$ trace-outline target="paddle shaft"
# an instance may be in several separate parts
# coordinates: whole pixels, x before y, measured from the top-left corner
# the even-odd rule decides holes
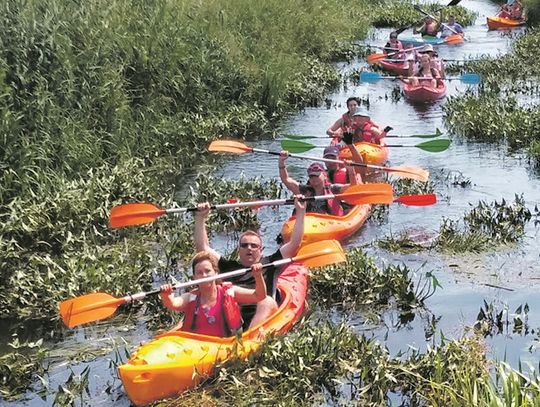
[[[322,162],[329,163],[344,164],[348,164],[354,166],[382,170],[386,170],[389,168],[385,167],[368,164],[351,162],[347,163],[341,160],[324,158],[311,156],[297,155],[299,154],[289,153],[288,156],[290,157],[309,160]],[[253,151],[262,152],[266,152],[275,155],[280,155],[280,153],[270,151],[266,150],[256,149],[254,147]]]

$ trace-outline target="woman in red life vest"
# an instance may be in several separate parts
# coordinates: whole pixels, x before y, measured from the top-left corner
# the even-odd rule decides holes
[[[359,106],[357,98],[352,97],[347,100],[348,111],[327,130],[327,134],[331,137],[342,138],[344,132],[349,132],[354,135],[353,142],[365,141],[376,144],[381,144],[381,140],[386,134],[383,128],[371,120],[368,112],[363,108]]]
[[[390,33],[389,40],[385,45],[383,49],[382,48],[383,53],[387,55],[387,58],[392,59],[403,60],[403,44],[398,39],[398,35],[395,31]]]
[[[313,163],[308,167],[307,172],[309,178],[307,184],[301,184],[296,180],[289,176],[288,172],[285,165],[285,161],[288,156],[288,151],[282,151],[279,160],[279,172],[281,180],[290,191],[295,195],[316,196],[332,194],[333,195],[338,194],[351,185],[356,185],[358,181],[353,167],[347,165],[347,170],[349,174],[350,184],[334,184],[330,183],[328,176],[322,164],[318,163]],[[326,199],[328,200],[307,201],[306,212],[332,214],[330,215],[340,216],[344,215],[344,210],[340,201],[336,199]]]
[[[415,76],[413,76],[408,79],[402,79],[404,82],[409,83],[413,86],[418,86],[421,82],[430,86],[436,88],[438,82],[441,78],[438,70],[432,67],[430,57],[427,53],[423,53],[420,58],[420,65],[416,72],[415,71]]]
[[[185,318],[181,330],[212,336],[225,337],[234,335],[242,326],[242,321],[238,304],[245,304],[256,303],[266,298],[266,285],[262,273],[262,267],[261,262],[251,265],[251,270],[255,279],[255,289],[249,289],[236,286],[229,283],[218,283],[214,281],[200,284],[198,289],[175,297],[170,284],[162,285],[160,294],[163,304],[171,310],[185,313]],[[194,278],[198,279],[216,275],[218,271],[217,259],[210,251],[204,251],[196,254],[192,263]]]
[[[431,36],[436,37],[440,29],[440,24],[434,19],[430,16],[426,16],[423,23],[420,27],[416,27],[413,29],[413,33],[418,34],[418,33],[422,35],[423,36]]]

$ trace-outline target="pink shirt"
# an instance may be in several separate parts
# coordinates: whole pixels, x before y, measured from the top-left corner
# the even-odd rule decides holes
[[[200,334],[219,337],[225,337],[225,323],[224,323],[222,307],[223,301],[223,296],[224,288],[218,285],[216,302],[212,307],[208,308],[202,305],[199,305],[198,314],[195,320],[195,327],[193,332]]]

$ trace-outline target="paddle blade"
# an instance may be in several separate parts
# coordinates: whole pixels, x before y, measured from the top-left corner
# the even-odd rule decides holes
[[[481,81],[481,77],[479,74],[473,73],[465,73],[467,74],[462,74],[459,79],[464,83],[471,84],[479,84]]]
[[[412,166],[400,166],[396,167],[385,167],[385,171],[391,173],[391,174],[402,178],[406,178],[416,180],[423,182],[427,182],[429,176],[429,172],[420,168]]]
[[[423,194],[421,195],[404,195],[399,197],[394,200],[394,202],[403,204],[409,206],[429,206],[434,204],[438,201],[435,194]]]
[[[437,152],[441,152],[447,150],[451,142],[449,139],[437,139],[439,140],[434,140],[418,144],[415,147],[422,149],[424,151],[435,153]]]
[[[292,260],[303,262],[305,266],[311,268],[320,267],[341,262],[345,262],[346,258],[343,250],[339,242],[335,240],[326,240],[322,241],[316,242],[301,247],[297,255]]]
[[[209,145],[208,150],[212,152],[225,152],[237,154],[241,154],[249,152],[252,152],[252,148],[240,142],[231,140],[215,140]]]
[[[290,139],[288,140],[282,140],[281,143],[281,148],[291,153],[302,153],[313,149],[317,147],[315,145],[297,140],[294,140]]]
[[[133,203],[131,204],[125,204],[114,207],[111,211],[109,219],[109,224],[111,228],[117,228],[126,226],[139,225],[150,223],[160,216],[166,213],[166,211],[148,203]]]
[[[363,82],[371,83],[375,83],[379,80],[382,79],[381,75],[376,72],[361,72],[360,77],[360,81]]]
[[[71,328],[83,324],[108,318],[114,314],[118,306],[124,302],[123,298],[118,299],[106,293],[92,293],[64,301],[60,305],[60,315],[65,325]]]
[[[444,43],[450,45],[459,44],[464,42],[464,38],[463,35],[459,34],[452,34],[445,38]]]
[[[372,204],[389,204],[394,201],[393,194],[393,190],[391,185],[386,183],[378,183],[374,184],[368,184],[354,185],[349,187],[342,193],[335,196],[351,205]]]
[[[385,58],[386,58],[387,55],[384,53],[374,53],[376,54],[371,54],[367,56],[367,61],[369,64],[373,64]]]

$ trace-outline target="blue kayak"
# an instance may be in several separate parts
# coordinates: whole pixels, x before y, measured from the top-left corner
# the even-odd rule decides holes
[[[444,45],[459,44],[464,42],[463,35],[459,34],[453,34],[443,38],[431,36],[413,37],[404,37],[399,39],[403,45],[412,44],[413,47],[417,47],[428,44],[433,45]]]

